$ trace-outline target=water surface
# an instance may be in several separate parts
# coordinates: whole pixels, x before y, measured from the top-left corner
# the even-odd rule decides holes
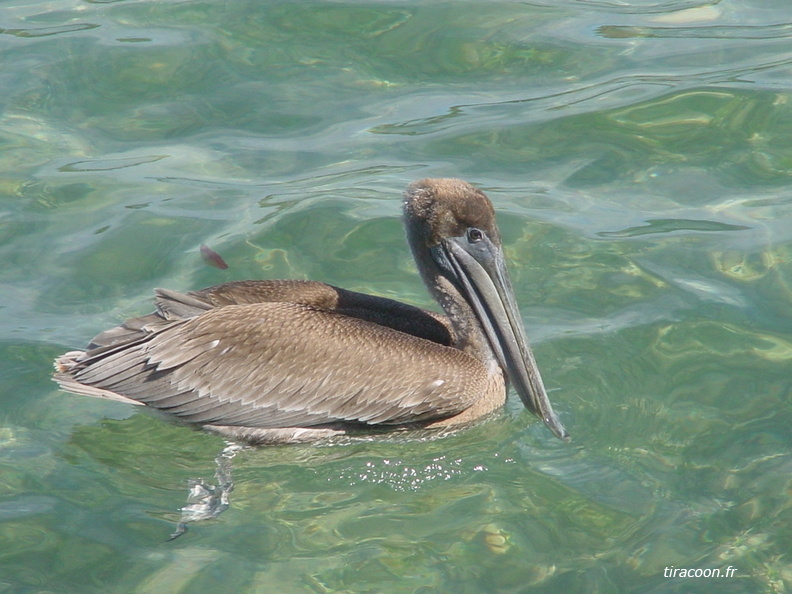
[[[174,2],[53,0],[7,3],[0,12],[0,479],[0,592],[783,592],[792,588],[792,316],[792,7],[784,0],[635,0],[628,2]],[[192,479],[212,480],[223,441],[122,405],[65,395],[49,379],[53,357],[127,317],[149,311],[154,286],[186,290],[244,278],[309,278],[430,307],[403,239],[399,196],[407,182],[426,176],[459,176],[481,186],[495,202],[518,299],[551,397],[574,441],[558,442],[513,398],[502,413],[468,430],[435,440],[360,440],[349,443],[242,451],[231,461],[235,486],[228,511],[169,542]],[[729,579],[665,577],[670,568],[736,570]],[[221,255],[229,269],[208,266],[200,256],[203,243]]]

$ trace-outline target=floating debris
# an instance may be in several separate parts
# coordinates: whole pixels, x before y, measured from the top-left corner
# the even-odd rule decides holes
[[[205,244],[201,244],[200,249],[201,255],[205,263],[211,266],[224,270],[228,268],[227,264],[219,254],[214,251]]]

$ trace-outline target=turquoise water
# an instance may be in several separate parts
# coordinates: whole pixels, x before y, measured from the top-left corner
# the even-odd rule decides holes
[[[787,0],[682,0],[482,2],[91,2],[57,0],[0,4],[0,592],[785,592],[792,588],[792,9]],[[366,440],[320,447],[296,446],[238,452],[232,463],[230,509],[169,542],[192,479],[212,480],[223,441],[119,404],[66,395],[49,380],[52,359],[128,316],[149,312],[153,288],[192,289],[243,278],[308,278],[430,306],[404,242],[399,216],[400,193],[409,181],[428,176],[461,176],[485,189],[496,205],[517,296],[552,400],[574,440],[559,442],[512,398],[501,415],[440,440]],[[672,568],[737,570],[722,578],[665,576]],[[204,243],[223,256],[227,271],[206,265],[199,252]]]

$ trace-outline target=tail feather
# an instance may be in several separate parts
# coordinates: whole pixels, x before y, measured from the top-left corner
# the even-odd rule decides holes
[[[80,365],[81,361],[87,354],[83,351],[71,351],[57,358],[54,365],[57,372],[53,375],[53,380],[56,381],[63,390],[76,394],[111,400],[128,404],[142,405],[142,403],[104,389],[80,383],[72,375],[73,370]]]

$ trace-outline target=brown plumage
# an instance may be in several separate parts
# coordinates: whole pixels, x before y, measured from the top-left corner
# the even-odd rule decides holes
[[[558,437],[568,436],[552,410],[522,329],[505,269],[492,205],[483,193],[461,180],[429,179],[411,184],[405,195],[405,223],[409,242],[425,283],[446,312],[444,316],[388,299],[348,291],[315,281],[237,281],[186,294],[157,289],[155,313],[128,321],[95,337],[86,351],[69,352],[57,359],[55,379],[66,391],[149,406],[228,437],[258,443],[307,441],[351,430],[448,426],[467,422],[503,405],[508,375],[528,407],[541,416]]]

